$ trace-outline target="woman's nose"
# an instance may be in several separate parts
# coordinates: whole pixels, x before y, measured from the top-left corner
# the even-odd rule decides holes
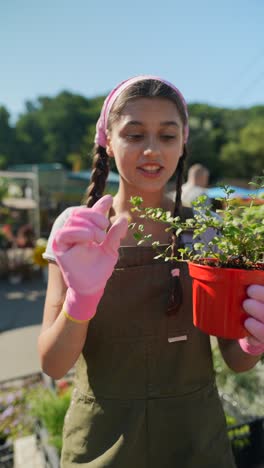
[[[158,142],[156,138],[152,137],[147,139],[144,150],[144,155],[149,156],[150,156],[153,154],[159,154],[160,150],[159,142]]]

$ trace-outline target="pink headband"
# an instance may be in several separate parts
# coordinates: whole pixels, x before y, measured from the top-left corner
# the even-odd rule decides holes
[[[95,143],[105,148],[107,139],[106,135],[107,125],[109,114],[114,102],[117,98],[122,92],[124,90],[131,85],[139,81],[146,80],[150,79],[159,81],[165,84],[171,88],[176,92],[180,99],[183,105],[187,120],[188,122],[188,115],[187,106],[184,98],[180,91],[171,83],[159,77],[150,75],[140,75],[129,79],[122,82],[115,87],[106,98],[103,105],[100,116],[97,122],[96,127]],[[189,132],[189,127],[187,123],[184,128],[184,143],[186,143],[188,138]]]

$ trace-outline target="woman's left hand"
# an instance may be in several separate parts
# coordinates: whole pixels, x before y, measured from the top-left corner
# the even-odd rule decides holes
[[[250,335],[244,338],[238,340],[239,344],[243,351],[250,354],[255,355],[261,355],[264,351],[264,286],[258,285],[250,285],[247,290],[248,297],[243,303],[243,307],[245,311],[249,316],[245,321],[244,325],[250,334]]]

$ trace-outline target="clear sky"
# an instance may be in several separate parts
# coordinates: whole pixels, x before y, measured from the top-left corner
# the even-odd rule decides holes
[[[6,106],[14,120],[23,111],[25,100],[33,101],[40,95],[53,96],[65,89],[89,97],[105,94],[118,82],[131,76],[143,73],[157,74],[173,82],[183,93],[188,102],[200,102],[229,107],[241,107],[264,103],[264,0],[151,0],[133,0],[129,2],[118,0],[38,0],[0,0],[0,104]]]

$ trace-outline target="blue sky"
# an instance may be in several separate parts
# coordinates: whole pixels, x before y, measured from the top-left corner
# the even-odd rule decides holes
[[[23,111],[26,99],[33,101],[40,95],[53,96],[65,89],[89,97],[105,94],[120,81],[136,74],[145,73],[157,74],[173,82],[183,93],[188,102],[201,102],[228,107],[245,107],[256,104],[264,104],[264,0],[183,0],[154,1],[135,0],[128,2],[117,0],[104,1],[90,0],[46,0],[42,2],[34,0],[1,0],[0,7],[0,104],[6,106],[14,120]]]

